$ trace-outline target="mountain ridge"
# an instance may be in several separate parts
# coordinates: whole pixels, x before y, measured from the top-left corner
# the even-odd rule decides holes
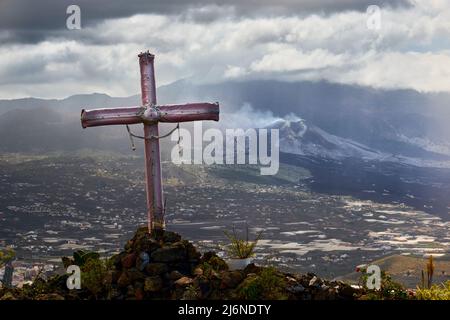
[[[409,159],[420,159],[426,161],[426,165],[442,166],[442,162],[448,161],[450,154],[450,129],[444,120],[450,118],[450,108],[446,108],[446,97],[450,102],[450,94],[445,93],[433,94],[422,94],[413,90],[381,90],[368,87],[343,85],[324,82],[286,82],[267,80],[241,81],[233,81],[214,84],[195,84],[185,79],[158,88],[158,103],[177,103],[189,101],[220,101],[223,120],[218,124],[223,127],[240,125],[239,121],[227,124],[227,115],[242,113],[242,106],[248,104],[257,116],[261,115],[261,122],[270,120],[264,118],[267,114],[279,119],[284,119],[292,114],[305,122],[310,130],[306,130],[307,150],[306,154],[314,154],[314,139],[318,155],[333,158],[336,154],[330,153],[328,149],[333,148],[342,155],[381,160],[390,158],[416,165],[423,165],[418,161]],[[87,147],[83,143],[73,142],[89,140],[89,146],[93,146],[95,139],[109,148],[120,140],[124,145],[123,150],[127,147],[126,136],[120,128],[96,128],[96,130],[82,130],[78,122],[81,108],[91,108],[114,107],[139,104],[139,96],[113,97],[103,93],[73,95],[61,100],[28,98],[15,100],[0,100],[0,121],[5,121],[6,112],[13,109],[24,110],[15,120],[17,125],[1,132],[3,139],[8,139],[8,143],[1,143],[5,152],[12,145],[20,145],[27,151],[29,144],[17,128],[26,128],[30,122],[30,111],[46,112],[48,117],[53,117],[52,112],[62,112],[61,129],[70,128],[71,146]],[[53,131],[55,127],[49,128],[44,116],[40,116],[31,123],[35,135],[46,136],[45,131]],[[33,150],[49,148],[42,137],[33,143]],[[111,136],[115,139],[114,143],[105,143]],[[241,116],[249,118],[253,115],[247,112]],[[52,135],[64,137],[60,132],[56,131]],[[288,137],[281,137],[285,142]],[[289,143],[295,145],[294,140]],[[21,151],[14,147],[14,151]]]

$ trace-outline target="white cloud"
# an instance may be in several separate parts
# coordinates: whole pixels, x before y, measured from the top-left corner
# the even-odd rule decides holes
[[[250,70],[258,72],[272,71],[277,72],[283,72],[307,70],[316,69],[320,69],[328,67],[339,67],[343,65],[345,57],[340,54],[336,55],[322,49],[316,49],[310,52],[303,52],[293,48],[280,49],[282,50],[274,50],[270,53],[263,56],[261,59],[254,62],[250,65]]]
[[[181,78],[190,77],[199,81],[214,82],[228,79],[265,78],[288,80],[308,80],[326,79],[334,82],[365,85],[381,88],[411,88],[422,91],[450,91],[450,4],[446,1],[433,1],[415,0],[416,8],[382,9],[382,27],[379,32],[369,31],[366,26],[366,16],[365,12],[349,11],[326,15],[247,17],[232,18],[226,15],[207,24],[175,16],[155,15],[138,15],[128,18],[106,20],[99,24],[73,33],[73,39],[52,39],[33,45],[20,44],[0,46],[0,98],[29,96],[46,97],[63,97],[77,93],[104,92],[114,96],[139,93],[137,53],[148,48],[157,55],[156,59],[157,85],[163,85]],[[200,9],[199,15],[217,14],[217,8]],[[195,15],[195,9],[188,14]]]
[[[420,91],[428,92],[437,91],[450,91],[450,51],[436,53],[428,52],[423,53],[411,52],[402,53],[396,52],[386,52],[367,55],[367,59],[363,60],[359,67],[350,70],[342,75],[330,75],[330,78],[343,83],[350,83],[370,86],[378,88],[411,88]]]
[[[234,79],[239,78],[249,73],[244,69],[242,68],[241,67],[228,65],[226,71],[225,69],[224,77],[227,78]]]

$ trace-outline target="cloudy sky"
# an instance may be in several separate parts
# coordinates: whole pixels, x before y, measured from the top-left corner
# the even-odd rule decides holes
[[[264,79],[276,79],[288,81],[324,79],[333,82],[384,88],[409,88],[424,92],[450,91],[450,0],[396,0],[392,1],[362,0],[231,0],[227,1],[185,0],[107,0],[92,1],[60,0],[0,0],[0,99],[27,97],[61,98],[80,93],[103,92],[113,96],[128,96],[139,92],[137,53],[147,49],[156,54],[157,85],[163,85],[186,77],[199,82],[217,82],[227,80]],[[66,26],[66,7],[75,3],[81,8],[81,30],[68,30]],[[381,9],[380,29],[367,28],[376,17],[366,13],[369,5],[378,5]]]

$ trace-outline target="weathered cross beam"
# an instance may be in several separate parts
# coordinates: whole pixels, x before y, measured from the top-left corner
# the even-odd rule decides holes
[[[82,110],[81,115],[82,128],[97,126],[116,125],[125,125],[143,123],[144,127],[145,167],[145,176],[147,199],[147,206],[148,228],[149,232],[165,228],[163,192],[161,169],[159,138],[160,140],[158,122],[168,122],[175,123],[200,120],[219,120],[219,103],[194,103],[174,105],[157,105],[156,98],[156,90],[154,70],[154,56],[148,52],[139,54],[139,58],[141,81],[141,95],[142,105],[129,107],[111,108],[88,110]]]

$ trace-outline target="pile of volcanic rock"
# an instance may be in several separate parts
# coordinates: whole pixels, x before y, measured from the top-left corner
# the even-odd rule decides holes
[[[115,269],[108,273],[106,281],[111,284],[107,299],[238,299],[243,298],[240,293],[242,288],[252,277],[256,277],[264,269],[251,264],[243,270],[229,270],[227,264],[213,252],[207,252],[202,255],[189,241],[183,240],[176,232],[164,231],[151,236],[144,227],[138,230],[132,239],[128,241],[123,252],[111,258]],[[355,299],[356,290],[350,286],[341,282],[330,282],[322,280],[313,274],[297,275],[279,273],[285,285],[283,294],[283,298],[294,299]]]
[[[128,241],[123,252],[111,258],[114,268],[108,275],[107,283],[111,283],[111,299],[125,299],[129,298],[142,299],[173,299],[180,298],[185,288],[194,283],[195,271],[201,260],[201,255],[191,243],[181,239],[181,236],[173,232],[165,231],[150,235],[147,228],[140,228],[132,239]]]
[[[95,295],[90,294],[83,286],[81,290],[68,290],[65,286],[66,275],[59,276],[52,280],[56,285],[39,286],[52,289],[43,289],[38,296],[22,293],[17,289],[3,293],[3,298],[48,299],[107,299],[118,300],[131,299],[135,300],[154,299],[252,299],[243,293],[253,291],[245,289],[259,282],[255,281],[267,268],[261,267],[251,264],[243,270],[229,270],[227,264],[213,252],[200,253],[189,241],[182,239],[180,235],[169,231],[164,231],[150,235],[146,226],[138,229],[133,238],[126,243],[124,251],[110,258],[109,266],[100,288]],[[358,296],[358,291],[345,283],[325,281],[312,274],[300,275],[283,273],[276,271],[276,280],[269,280],[278,284],[277,295],[271,295],[275,291],[268,288],[267,293],[263,293],[253,299],[284,299],[319,300],[354,299]],[[2,290],[0,290],[0,300],[2,297]],[[266,285],[260,282],[259,287]]]

